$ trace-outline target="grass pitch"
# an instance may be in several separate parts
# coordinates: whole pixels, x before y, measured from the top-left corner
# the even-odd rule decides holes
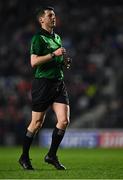
[[[0,150],[0,179],[123,179],[123,149],[74,149],[59,149],[58,154],[61,161],[67,168],[67,170],[65,171],[59,171],[50,165],[44,163],[44,157],[47,152],[47,149],[42,148],[38,147],[32,147],[31,150],[30,155],[32,159],[32,163],[34,168],[35,168],[35,171],[28,171],[24,170],[19,166],[18,161],[21,152],[21,148],[19,147],[5,148],[1,147]]]

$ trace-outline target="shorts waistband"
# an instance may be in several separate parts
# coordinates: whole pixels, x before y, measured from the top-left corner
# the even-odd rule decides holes
[[[35,79],[39,80],[37,79],[41,80],[45,79],[43,80],[48,80],[54,82],[63,82],[63,80],[56,78],[50,78],[52,79],[43,77],[41,78],[33,78]]]

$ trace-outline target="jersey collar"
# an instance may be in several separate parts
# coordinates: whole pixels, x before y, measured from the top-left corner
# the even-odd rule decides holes
[[[46,30],[42,28],[41,28],[40,32],[42,33],[40,34],[46,35],[51,37],[55,37],[55,35],[54,30],[52,34],[50,33]]]

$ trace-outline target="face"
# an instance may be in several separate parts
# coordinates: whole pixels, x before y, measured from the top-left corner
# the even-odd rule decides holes
[[[52,28],[56,26],[56,18],[55,14],[53,10],[45,10],[45,14],[40,18],[41,25],[47,27]]]

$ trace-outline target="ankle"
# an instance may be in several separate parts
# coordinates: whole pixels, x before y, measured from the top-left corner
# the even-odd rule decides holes
[[[22,153],[21,157],[25,159],[29,159],[29,154]]]
[[[48,155],[50,157],[55,158],[56,156],[56,154],[48,152],[47,156]]]

